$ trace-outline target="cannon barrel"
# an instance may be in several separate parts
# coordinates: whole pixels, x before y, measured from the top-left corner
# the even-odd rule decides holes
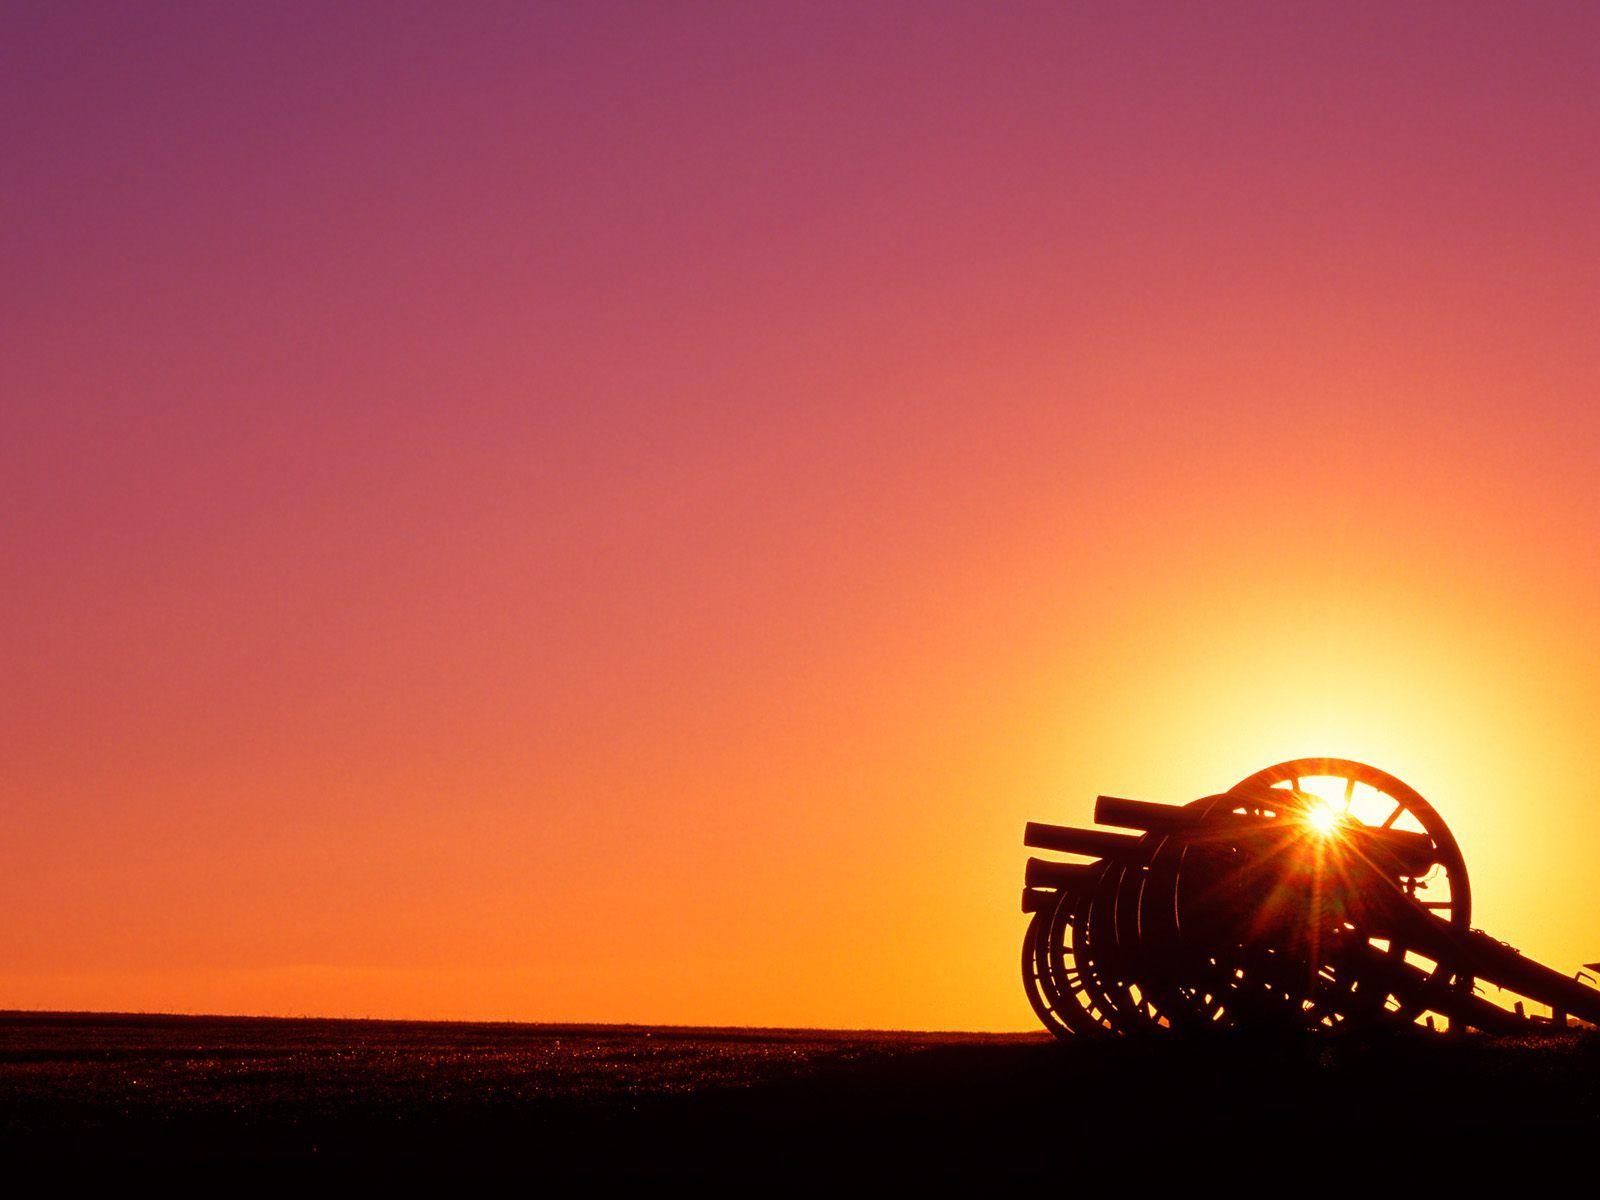
[[[1085,855],[1090,857],[1121,859],[1133,854],[1140,841],[1138,837],[1104,831],[1061,826],[1030,821],[1025,828],[1024,845],[1030,848]]]
[[[1095,823],[1152,832],[1164,832],[1183,827],[1187,823],[1192,823],[1192,818],[1186,815],[1188,810],[1180,806],[1124,798],[1101,794],[1095,801],[1094,816]]]
[[[1047,912],[1054,909],[1061,897],[1059,892],[1024,887],[1022,891],[1021,911],[1025,913]]]
[[[1030,858],[1026,865],[1022,905],[1023,912],[1051,911],[1062,897],[1076,897],[1091,885],[1100,873],[1100,864],[1070,863]]]
[[[1064,863],[1029,857],[1025,870],[1025,886],[1031,889],[1044,888],[1066,891],[1080,890],[1096,877],[1099,869],[1095,864]]]
[[[1190,807],[1101,795],[1096,800],[1094,815],[1096,823],[1157,833],[1175,833],[1196,828],[1208,819],[1214,828],[1225,828],[1231,814],[1203,814]],[[1437,859],[1435,847],[1427,835],[1401,829],[1376,827],[1353,823],[1341,829],[1341,834],[1360,846],[1373,858],[1401,873],[1414,876],[1424,875]],[[1240,816],[1231,818],[1245,828],[1261,825],[1259,818]]]
[[[1399,873],[1415,877],[1423,876],[1438,860],[1438,852],[1428,835],[1403,830],[1356,825],[1341,831],[1341,835],[1363,850],[1374,862],[1392,867]]]

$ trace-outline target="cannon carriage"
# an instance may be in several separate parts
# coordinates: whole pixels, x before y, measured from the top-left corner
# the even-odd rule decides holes
[[[1030,858],[1026,868],[1022,908],[1032,915],[1023,944],[1022,973],[1029,1001],[1046,1029],[1063,1038],[1241,1027],[1267,1030],[1364,1031],[1410,1027],[1516,1032],[1537,1027],[1523,1001],[1549,1008],[1549,1024],[1566,1025],[1569,1016],[1600,1025],[1600,990],[1542,965],[1472,927],[1470,882],[1462,853],[1442,817],[1416,790],[1378,769],[1344,759],[1298,759],[1255,773],[1227,791],[1175,806],[1101,795],[1095,807],[1095,830],[1029,823],[1024,844],[1080,860]],[[1483,997],[1480,982],[1520,998],[1510,1010]]]

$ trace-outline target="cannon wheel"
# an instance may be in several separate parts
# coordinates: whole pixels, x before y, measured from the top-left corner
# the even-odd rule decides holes
[[[1169,1022],[1142,985],[1135,963],[1140,942],[1137,924],[1137,903],[1146,872],[1142,861],[1134,864],[1109,862],[1094,887],[1087,892],[1080,908],[1078,958],[1091,966],[1084,981],[1097,1009],[1115,1032],[1126,1035],[1140,1035],[1168,1028]],[[1151,839],[1147,834],[1143,843],[1147,855]]]
[[[1152,847],[1137,900],[1141,976],[1147,979],[1147,990],[1170,1028],[1189,1034],[1232,1025],[1235,1015],[1230,1006],[1237,992],[1235,955],[1218,946],[1198,957],[1185,947],[1179,928],[1177,897],[1179,881],[1192,844],[1188,838],[1151,833]],[[1185,807],[1205,815],[1224,801],[1231,811],[1238,798],[1230,792],[1196,800]]]
[[[1448,826],[1430,803],[1403,781],[1378,769],[1353,760],[1334,758],[1301,758],[1277,764],[1243,779],[1233,790],[1244,794],[1263,787],[1289,791],[1305,799],[1301,781],[1316,779],[1337,780],[1336,795],[1317,797],[1341,806],[1343,819],[1365,825],[1350,810],[1358,788],[1364,786],[1377,796],[1374,805],[1386,811],[1375,827],[1392,829],[1404,820],[1431,838],[1440,878],[1431,878],[1430,890],[1442,884],[1444,892],[1438,899],[1419,901],[1434,917],[1464,932],[1470,930],[1471,908],[1470,884],[1463,856]],[[1311,1024],[1346,1030],[1414,1024],[1429,1008],[1429,999],[1450,988],[1471,992],[1472,977],[1456,974],[1445,962],[1434,962],[1420,971],[1420,983],[1399,990],[1351,981],[1341,970],[1339,959],[1367,958],[1369,981],[1372,961],[1392,965],[1397,976],[1406,965],[1407,947],[1396,938],[1379,945],[1355,932],[1357,955],[1330,953],[1329,961],[1319,965],[1319,995],[1306,998],[1304,1018]],[[1414,891],[1421,883],[1413,879],[1409,887]]]
[[[1058,994],[1048,970],[1048,962],[1043,949],[1056,908],[1062,901],[1058,898],[1056,905],[1035,911],[1026,931],[1022,946],[1021,967],[1025,991],[1031,1007],[1040,1021],[1051,1034],[1060,1039],[1067,1040],[1075,1036],[1075,1028],[1062,1012],[1064,998]]]
[[[1065,1041],[1077,1036],[1101,1036],[1112,1032],[1108,1008],[1095,982],[1094,963],[1079,951],[1085,906],[1080,897],[1063,891],[1054,905],[1035,912],[1024,939],[1021,964],[1026,994],[1038,1018],[1053,1035]]]

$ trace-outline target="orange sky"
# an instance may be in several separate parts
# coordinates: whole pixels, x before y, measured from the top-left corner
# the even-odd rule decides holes
[[[1454,827],[1472,872],[1476,923],[1563,968],[1600,957],[1600,810],[1587,792],[1600,697],[1600,416],[1599,17],[1591,6],[981,6],[537,7],[280,7],[252,16],[173,4],[142,14],[49,9],[0,15],[3,293],[0,327],[0,796],[0,1006],[746,1024],[1029,1028],[1017,970],[1023,820],[1087,821],[1095,792],[1187,801],[1281,758],[1324,753],[1368,760],[1417,786]]]

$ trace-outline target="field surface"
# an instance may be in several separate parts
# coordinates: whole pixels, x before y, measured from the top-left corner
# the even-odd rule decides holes
[[[817,1177],[1133,1173],[1158,1178],[1199,1156],[1227,1175],[1303,1162],[1325,1172],[1352,1169],[1358,1155],[1399,1152],[1420,1163],[1417,1182],[1437,1175],[1436,1159],[1465,1168],[1482,1159],[1548,1164],[1571,1152],[1580,1170],[1600,1152],[1600,1039],[1578,1034],[1522,1041],[1396,1039],[1374,1044],[1216,1041],[1198,1044],[1056,1046],[1041,1036],[689,1029],[0,1013],[0,1156],[11,1170],[238,1172],[339,1175],[556,1176],[681,1171],[774,1183]]]

